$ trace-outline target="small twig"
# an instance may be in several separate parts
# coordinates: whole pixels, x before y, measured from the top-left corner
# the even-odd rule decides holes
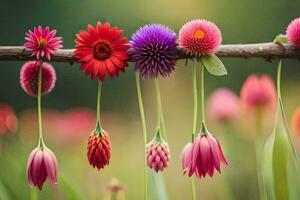
[[[251,58],[263,58],[268,61],[277,58],[287,58],[296,59],[300,60],[300,50],[290,45],[286,44],[283,45],[270,42],[270,43],[245,44],[231,44],[223,45],[217,50],[216,55],[220,57],[228,57]],[[16,61],[31,60],[36,59],[31,56],[30,52],[25,51],[24,47],[20,46],[0,46],[0,60],[7,60]],[[73,63],[78,62],[74,56],[74,49],[61,49],[56,52],[52,57],[52,61],[61,62],[66,62]],[[179,59],[185,59],[192,57],[187,55],[179,48],[177,53]]]

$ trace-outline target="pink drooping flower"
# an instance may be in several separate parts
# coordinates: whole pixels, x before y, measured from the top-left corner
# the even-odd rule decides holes
[[[262,75],[264,76],[259,77],[255,75],[250,75],[246,80],[243,85],[241,89],[240,96],[242,105],[246,107],[247,108],[266,108],[275,109],[276,105],[276,89],[274,83],[271,78],[267,75]]]
[[[9,105],[5,104],[0,104],[0,134],[5,133],[13,133],[17,131],[18,123],[18,121],[15,114],[13,110]]]
[[[299,17],[295,19],[291,22],[290,23],[287,28],[286,33],[287,39],[288,37],[288,42],[292,45],[296,47],[300,47],[300,17]]]
[[[292,118],[292,128],[293,132],[295,135],[300,136],[300,107],[298,107],[295,111]]]
[[[39,59],[43,58],[45,55],[48,60],[52,59],[51,58],[51,54],[52,56],[58,49],[63,47],[61,43],[62,43],[62,38],[60,37],[55,37],[57,31],[56,30],[52,30],[50,31],[48,26],[44,28],[40,26],[37,27],[34,27],[34,31],[29,30],[26,34],[24,46],[27,51],[31,51],[32,52],[32,56],[36,56],[38,60]]]
[[[45,146],[43,147],[38,147],[33,150],[30,154],[28,159],[27,170],[28,181],[30,186],[32,187],[37,186],[41,191],[43,186],[43,185],[47,178],[48,177],[52,185],[56,185],[57,183],[57,177],[58,165],[56,157],[52,151],[46,147]]]
[[[38,92],[38,86],[39,66],[39,62],[33,61],[29,61],[24,64],[21,69],[20,74],[20,82],[21,86],[25,92],[29,95],[33,96],[37,96]],[[42,65],[42,94],[47,94],[51,92],[55,85],[56,81],[56,73],[54,68],[49,63],[43,62]]]
[[[215,169],[221,173],[221,162],[228,167],[230,167],[229,163],[226,160],[221,147],[219,143],[216,138],[209,133],[205,135],[198,134],[193,143],[188,143],[184,148],[182,154],[182,163],[183,173],[189,176],[196,175],[196,177],[200,179],[205,177],[208,174],[211,178],[214,174]]]
[[[215,91],[214,91],[209,100],[208,105],[208,113],[210,118],[218,122],[226,122],[237,119],[239,115],[239,99],[231,90],[222,88]]]
[[[154,138],[152,141],[147,144],[147,149],[146,153],[147,157],[147,161],[148,167],[156,171],[156,172],[161,171],[168,167],[170,159],[170,152],[168,144],[164,141],[159,141]]]
[[[211,54],[215,53],[217,49],[220,45],[222,41],[222,37],[220,29],[212,22],[205,20],[193,20],[189,22],[188,22],[180,29],[178,38],[179,46],[187,53],[193,55],[200,55]]]

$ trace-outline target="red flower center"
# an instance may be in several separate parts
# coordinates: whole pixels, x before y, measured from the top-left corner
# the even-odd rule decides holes
[[[110,44],[106,42],[103,41],[99,41],[101,42],[98,42],[94,45],[93,50],[93,55],[96,59],[101,60],[105,60],[110,57],[112,53],[112,49]]]

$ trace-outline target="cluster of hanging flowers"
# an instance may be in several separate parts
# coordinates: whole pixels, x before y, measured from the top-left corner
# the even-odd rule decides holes
[[[85,71],[85,75],[97,80],[98,85],[97,106],[97,119],[96,126],[88,138],[87,151],[87,157],[91,166],[100,170],[109,164],[111,156],[111,141],[108,133],[101,128],[100,111],[102,86],[106,76],[115,77],[125,71],[130,57],[134,63],[134,70],[138,76],[137,83],[139,93],[139,77],[154,79],[156,87],[157,101],[157,130],[153,138],[145,147],[146,165],[157,172],[162,171],[168,167],[171,156],[166,134],[158,77],[169,77],[175,68],[178,50],[179,47],[184,53],[197,58],[200,64],[201,78],[201,127],[197,135],[195,127],[192,136],[192,140],[183,148],[182,157],[182,171],[189,176],[194,175],[200,179],[208,175],[213,177],[215,169],[221,173],[221,164],[230,167],[229,163],[225,157],[220,143],[207,129],[205,119],[204,96],[204,78],[205,70],[216,76],[221,76],[227,74],[226,68],[215,54],[222,42],[221,30],[212,22],[205,20],[191,20],[180,29],[178,39],[176,33],[166,26],[159,24],[149,24],[140,28],[133,34],[129,43],[127,38],[122,36],[123,31],[117,27],[111,27],[110,23],[97,22],[96,26],[88,25],[86,30],[81,30],[76,36],[75,57],[81,65],[80,69]],[[55,70],[50,63],[43,62],[46,58],[49,62],[58,49],[62,47],[62,37],[56,37],[56,30],[51,30],[47,27],[37,26],[33,31],[29,30],[26,34],[24,48],[30,52],[35,61],[29,61],[22,66],[20,73],[20,84],[25,93],[31,96],[37,97],[38,102],[39,136],[38,145],[29,155],[27,169],[29,186],[37,186],[41,191],[47,176],[53,185],[57,184],[58,163],[54,153],[46,146],[42,135],[41,102],[42,95],[49,94],[55,86],[56,80]],[[241,92],[241,98],[247,107],[274,107],[275,103],[273,100],[275,95],[267,77],[259,78],[251,75],[244,85]],[[235,103],[221,106],[212,103],[211,107],[213,111],[219,113],[217,120],[224,121],[235,118],[237,114]],[[288,42],[296,47],[300,47],[300,17],[291,22],[286,31],[286,37]],[[224,90],[215,95],[228,98],[232,102],[237,101],[231,93]],[[225,106],[234,109],[229,112],[223,109]],[[197,127],[197,117],[193,126]],[[260,90],[269,91],[267,95]],[[198,69],[194,66],[194,74]],[[194,64],[197,60],[193,59]]]

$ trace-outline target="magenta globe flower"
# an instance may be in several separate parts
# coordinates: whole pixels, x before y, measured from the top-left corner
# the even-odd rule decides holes
[[[148,143],[147,146],[147,152],[146,150],[147,157],[147,161],[148,167],[156,171],[156,172],[161,171],[168,167],[170,160],[170,152],[168,144],[164,141],[156,141],[155,139]]]
[[[42,59],[45,55],[48,60],[52,59],[51,58],[51,54],[52,56],[58,49],[63,47],[61,43],[62,43],[62,38],[60,37],[55,37],[56,33],[56,30],[52,30],[50,31],[48,26],[43,29],[41,26],[37,26],[39,27],[34,27],[34,31],[29,30],[25,38],[26,42],[25,42],[24,46],[26,50],[32,52],[32,56],[36,56],[37,59]]]
[[[176,34],[172,30],[167,27],[163,25],[157,24],[150,25],[146,25],[140,28],[132,37],[131,42],[130,40],[131,46],[130,53],[135,65],[135,71],[141,74],[142,78],[154,78],[160,75],[164,77],[168,76],[175,70],[177,45],[176,40]]]
[[[193,143],[188,143],[183,150],[182,157],[182,163],[183,173],[189,176],[196,175],[196,177],[200,179],[205,177],[208,174],[211,178],[214,174],[215,169],[221,173],[221,163],[230,168],[230,166],[224,155],[221,147],[219,143],[216,138],[209,133],[204,134],[200,133],[195,139]]]
[[[27,170],[28,181],[30,186],[32,187],[37,186],[41,191],[43,186],[43,185],[47,178],[48,177],[52,185],[56,185],[57,183],[57,177],[58,165],[56,157],[52,151],[46,147],[45,146],[41,148],[39,147],[35,148],[30,154],[28,159]]]
[[[300,47],[300,17],[295,19],[288,25],[286,32],[286,35],[288,39],[288,42],[292,45],[296,47]]]
[[[34,61],[30,61],[25,63],[22,67],[20,71],[20,83],[22,88],[28,95],[33,96],[37,96],[38,92],[38,82],[39,66],[39,62]],[[54,68],[49,63],[43,62],[42,65],[42,94],[47,94],[51,92],[55,85],[56,81],[56,73]]]
[[[239,100],[238,96],[234,94],[231,90],[222,88],[223,89],[219,89],[215,90],[209,99],[208,106],[208,113],[209,117],[215,121],[220,122],[228,122],[237,119],[239,115],[239,109],[240,107]]]
[[[222,41],[222,37],[220,29],[212,22],[205,20],[193,20],[189,22],[188,22],[180,29],[179,34],[178,41],[179,45],[187,54],[199,56],[200,55],[214,54],[220,45]]]

